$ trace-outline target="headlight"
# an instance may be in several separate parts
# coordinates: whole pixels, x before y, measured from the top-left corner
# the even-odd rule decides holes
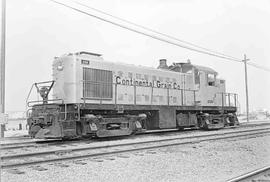
[[[62,71],[64,67],[62,65],[58,65],[57,68],[58,71]]]

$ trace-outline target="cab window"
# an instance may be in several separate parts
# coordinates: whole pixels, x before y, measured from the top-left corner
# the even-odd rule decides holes
[[[208,73],[207,76],[207,80],[208,86],[215,86],[216,75],[214,74]]]

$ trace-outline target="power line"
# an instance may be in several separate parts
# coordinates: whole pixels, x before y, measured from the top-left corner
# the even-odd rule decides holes
[[[270,69],[266,67],[258,65],[254,63],[250,62],[246,63],[251,66],[255,67],[259,69],[263,69],[262,70],[270,72]]]
[[[72,2],[88,8],[95,11],[100,13],[111,17],[116,19],[130,24],[138,27],[155,33],[166,37],[183,43],[202,49],[206,51],[213,52],[213,53],[228,57],[234,59],[241,61],[243,61],[242,60],[235,57],[230,56],[204,47],[200,46],[197,45],[180,39],[164,33],[158,31],[138,24],[122,18],[116,16],[108,13],[101,10],[79,2],[73,0],[69,0]],[[262,69],[266,71],[270,71],[270,69],[266,68],[262,66],[257,65],[254,63],[246,63],[249,65],[257,68]]]
[[[50,1],[76,11],[82,13],[100,20],[117,26],[131,31],[139,34],[144,35],[157,40],[171,44],[176,46],[200,53],[205,54],[212,56],[218,57],[220,58],[229,60],[237,62],[243,62],[238,59],[230,58],[226,56],[218,55],[214,53],[209,52],[201,50],[200,50],[186,46],[170,41],[156,36],[155,35],[151,35],[147,33],[136,30],[126,26],[120,24],[106,19],[90,13],[68,5],[54,0],[48,0]]]
[[[138,27],[155,33],[166,37],[183,43],[202,49],[209,52],[213,52],[213,53],[228,57],[233,59],[241,61],[241,59],[236,58],[219,52],[206,48],[197,45],[189,42],[187,41],[182,40],[167,34],[163,33],[160,32],[150,28],[140,25],[124,19],[113,15],[105,12],[96,8],[94,8],[88,5],[86,5],[82,3],[76,1],[70,0],[75,3],[88,8],[95,11],[111,17],[121,21]]]
[[[199,48],[204,50],[199,50],[194,48],[179,44],[163,38],[143,32],[115,22],[90,13],[60,2],[53,0],[48,0],[50,1],[63,6],[81,13],[95,18],[100,20],[114,25],[128,30],[148,37],[173,45],[193,51],[198,52],[202,54],[206,54],[212,56],[218,57],[224,59],[230,60],[236,62],[242,62],[242,60],[225,54],[202,47],[197,45],[174,37],[157,31],[141,25],[132,22],[115,16],[100,10],[81,3],[71,0],[71,1],[75,3],[93,10],[119,20],[130,24],[144,29],[155,33],[166,37],[183,43],[191,45],[191,46]],[[257,65],[254,63],[249,62],[248,65],[270,72],[270,69],[259,65]]]

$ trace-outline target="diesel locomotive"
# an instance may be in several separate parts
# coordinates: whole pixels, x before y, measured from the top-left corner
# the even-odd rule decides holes
[[[104,61],[101,54],[87,52],[69,53],[55,58],[53,62],[53,80],[44,82],[34,83],[29,93],[27,100],[27,120],[29,127],[29,135],[34,138],[53,138],[68,139],[84,137],[108,137],[129,135],[146,132],[150,130],[195,128],[202,129],[218,129],[231,125],[238,125],[238,121],[236,116],[237,106],[237,94],[225,92],[225,80],[217,78],[218,73],[214,70],[208,67],[194,65],[189,61],[167,65],[166,59],[161,59],[158,67],[154,68],[129,64]],[[29,100],[30,96],[35,89],[41,98],[40,100]]]

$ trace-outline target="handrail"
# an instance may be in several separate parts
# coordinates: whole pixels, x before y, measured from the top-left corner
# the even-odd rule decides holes
[[[27,109],[27,105],[29,108],[28,104],[28,100],[32,92],[34,86],[38,85],[39,84],[51,83],[55,81],[53,80],[51,81],[46,81],[33,83],[27,96],[26,101],[26,111]]]
[[[29,107],[33,107],[28,104],[32,103],[39,103],[44,101],[29,101],[28,103],[27,101],[27,106]],[[51,99],[46,101],[62,101],[62,105],[64,102],[64,100],[62,99]],[[44,105],[50,105],[48,102],[47,104],[41,103]]]
[[[34,86],[34,85],[33,83],[28,94],[27,99],[26,97],[26,101],[25,105],[26,103],[26,108],[25,108],[27,111],[28,104],[28,100],[32,91],[32,90]]]
[[[67,118],[67,104],[63,102],[65,101],[62,99],[52,99],[47,101],[62,101],[62,105],[63,103],[65,105],[64,109],[65,108],[64,112],[60,112],[60,113],[64,113],[65,114],[64,117],[65,115],[64,120],[68,119]],[[33,107],[28,104],[32,103],[36,103],[41,102],[43,101],[29,101],[27,104],[28,107]],[[27,108],[26,115],[27,117],[28,112],[33,109],[31,108],[29,108],[28,110]],[[44,103],[41,104],[44,105],[51,105],[48,103],[44,104]]]
[[[28,117],[28,113],[31,109],[32,111],[32,108],[28,108],[30,109],[27,109],[26,114],[26,119]]]
[[[167,105],[171,105],[170,102],[170,91],[173,90],[180,90],[181,104],[178,105],[184,105],[188,104],[186,102],[187,92],[193,92],[193,102],[191,105],[197,106],[196,99],[196,92],[200,91],[197,89],[185,89],[181,88],[181,89],[168,88],[160,87],[162,88],[155,87],[151,87],[151,105],[153,104],[153,95],[154,97],[153,90],[156,89],[166,89],[167,91]],[[108,83],[110,85],[112,85],[112,89],[116,92],[114,92],[114,97],[112,94],[112,98],[92,97],[85,97],[81,98],[84,102],[84,106],[86,100],[99,100],[101,104],[102,102],[102,100],[110,100],[114,99],[114,104],[117,105],[117,96],[118,91],[117,86],[127,86],[134,87],[134,105],[138,104],[137,103],[136,92],[138,87],[148,87],[150,88],[149,86],[141,85],[123,85],[115,83]],[[237,94],[233,93],[225,92],[218,92],[220,93],[215,93],[215,96],[213,97],[216,97],[216,95],[221,94],[222,96],[221,100],[222,104],[221,102],[222,109],[223,108],[229,104],[228,106],[232,106],[236,107],[237,101]],[[106,84],[106,83],[102,82],[86,81],[82,81],[84,80],[80,81],[84,84],[84,83],[101,84]],[[226,101],[228,98],[228,103],[226,103]],[[220,106],[219,104],[216,105]],[[233,96],[233,100],[232,98]]]
[[[215,96],[216,98],[216,95],[221,94],[222,108],[223,108],[226,106],[232,107],[231,106],[237,107],[237,103],[238,101],[237,96],[239,95],[235,93],[219,92],[215,94]],[[233,95],[233,102],[230,101],[232,101],[231,99]],[[228,104],[226,104],[227,98],[228,100]]]

